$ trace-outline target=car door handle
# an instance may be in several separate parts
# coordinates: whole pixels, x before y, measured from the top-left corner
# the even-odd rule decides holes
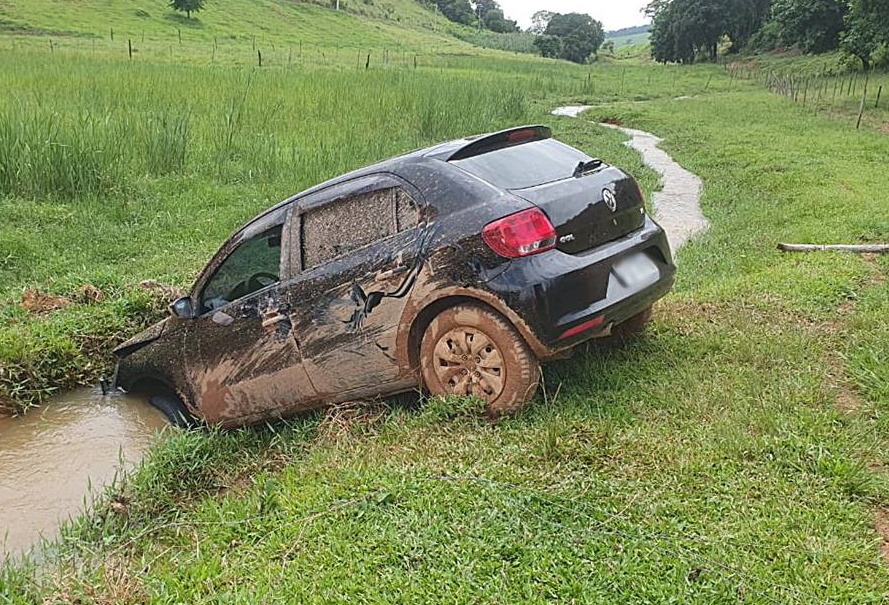
[[[217,324],[225,327],[230,325],[234,322],[234,318],[226,313],[221,311],[217,311],[212,315],[211,320]]]
[[[378,282],[388,280],[396,276],[407,272],[410,268],[406,265],[400,265],[391,269],[377,272],[374,277],[374,280]]]

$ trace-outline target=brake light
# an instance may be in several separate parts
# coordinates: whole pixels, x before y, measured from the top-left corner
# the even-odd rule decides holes
[[[482,236],[487,245],[495,252],[501,256],[508,258],[516,258],[536,254],[554,248],[556,240],[556,233],[553,226],[545,214],[539,208],[532,208],[506,217],[488,224],[483,230]]]
[[[513,143],[521,141],[532,138],[537,136],[537,130],[533,128],[529,128],[527,129],[523,129],[510,132],[507,136],[507,142]]]

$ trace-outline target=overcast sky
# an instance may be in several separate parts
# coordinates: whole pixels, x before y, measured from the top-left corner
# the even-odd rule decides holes
[[[524,29],[530,25],[530,17],[539,10],[547,10],[560,13],[567,13],[576,12],[589,14],[594,18],[602,22],[606,31],[645,24],[648,20],[641,11],[648,4],[650,0],[497,0],[508,18],[517,20],[519,25]]]

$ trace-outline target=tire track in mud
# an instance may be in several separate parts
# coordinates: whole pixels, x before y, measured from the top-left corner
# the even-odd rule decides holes
[[[644,163],[660,174],[662,189],[653,194],[652,202],[657,220],[666,232],[672,250],[676,250],[697,234],[704,232],[709,228],[709,222],[700,210],[700,198],[703,186],[700,178],[677,163],[664,151],[657,146],[663,141],[653,134],[638,130],[600,123],[600,126],[620,131],[631,138],[624,144],[638,151],[641,155]],[[589,106],[563,106],[552,111],[552,115],[578,118]]]

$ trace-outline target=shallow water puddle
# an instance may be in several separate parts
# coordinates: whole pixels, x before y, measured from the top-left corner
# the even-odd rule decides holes
[[[98,389],[81,389],[61,396],[21,417],[0,419],[0,559],[26,550],[42,536],[52,537],[58,529],[60,520],[76,514],[82,508],[91,484],[94,494],[113,479],[123,460],[126,467],[131,467],[140,460],[160,429],[166,426],[165,418],[142,398],[117,394],[103,396]]]
[[[673,252],[695,235],[706,230],[710,224],[702,213],[699,205],[702,186],[700,178],[682,167],[657,145],[663,140],[654,135],[643,131],[602,123],[603,127],[619,130],[632,138],[624,144],[638,151],[647,165],[657,171],[661,177],[662,189],[653,194],[652,202],[658,222],[666,232]],[[558,116],[577,117],[590,106],[565,106],[553,110],[552,114]]]

